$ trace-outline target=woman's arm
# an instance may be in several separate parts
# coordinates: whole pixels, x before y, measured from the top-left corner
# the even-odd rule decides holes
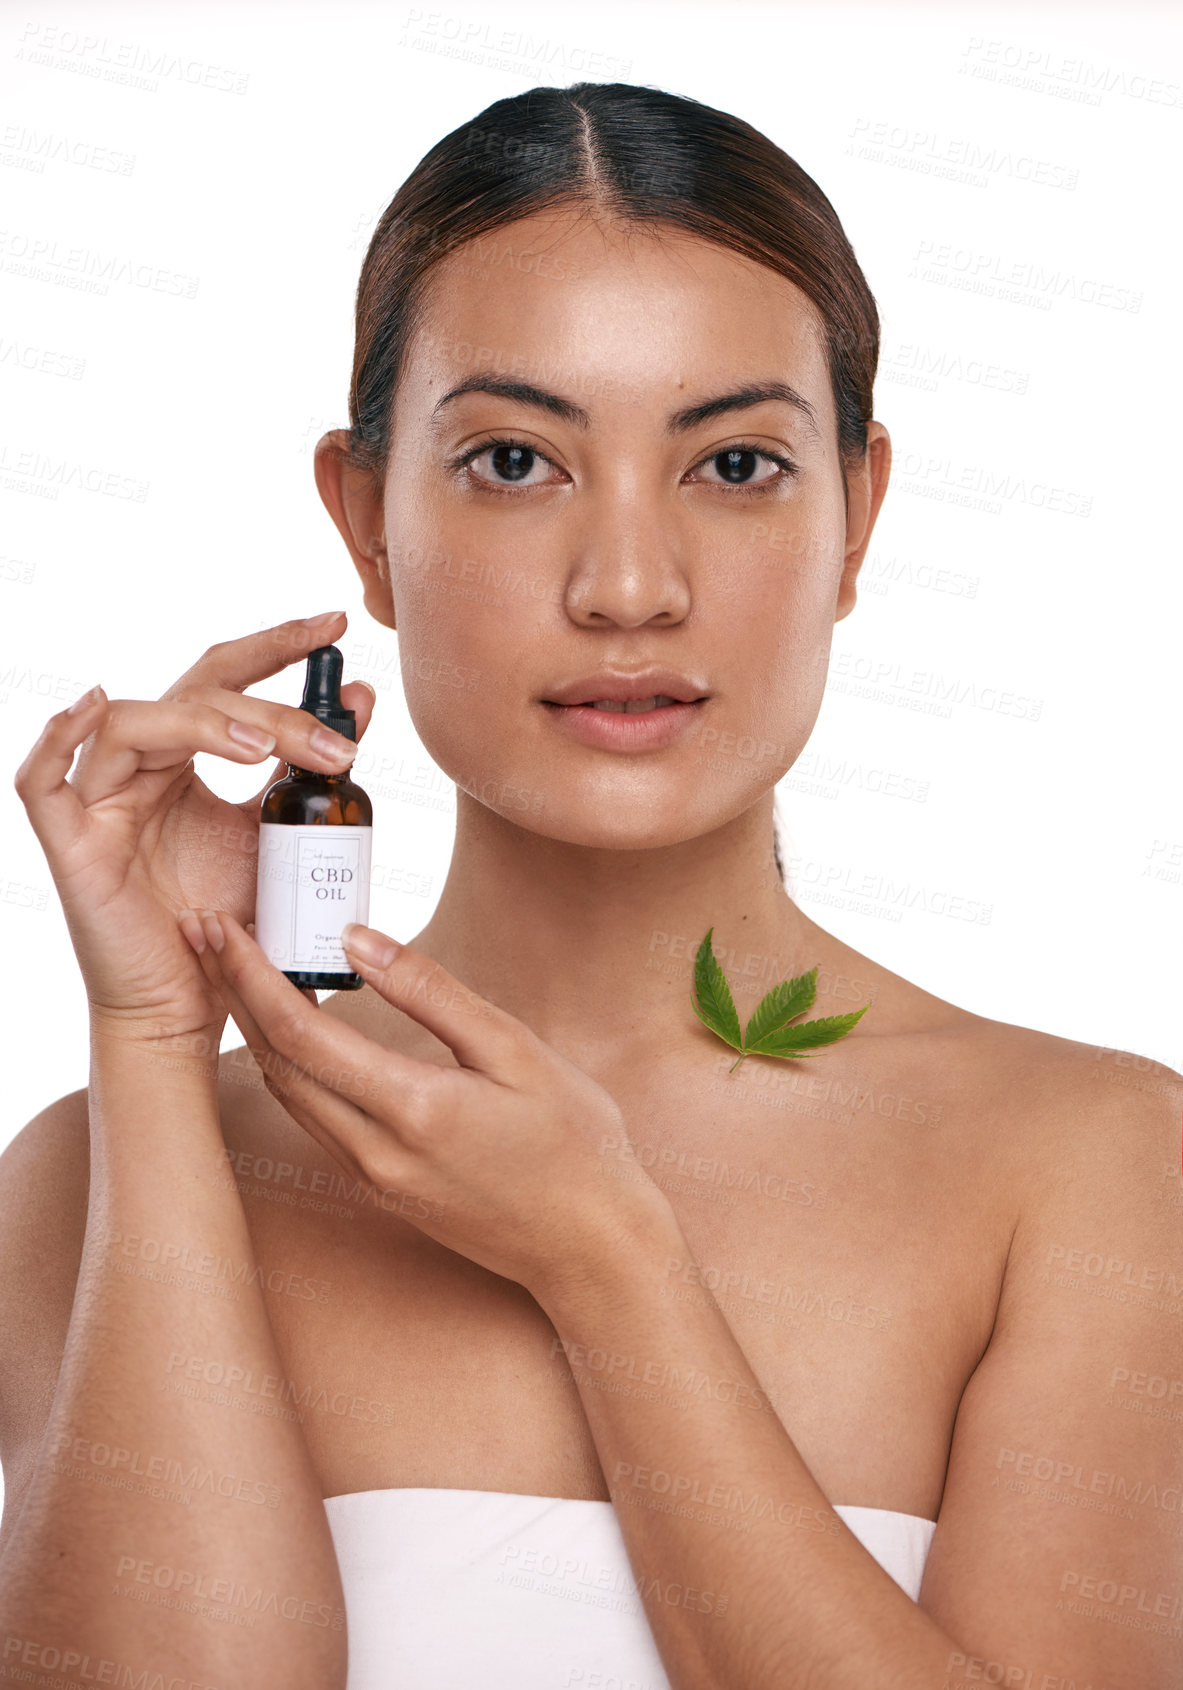
[[[17,1513],[0,1541],[0,1682],[26,1682],[47,1672],[86,1682],[241,1684],[332,1690],[345,1684],[346,1642],[341,1584],[321,1492],[298,1420],[285,1398],[283,1368],[268,1318],[240,1197],[228,1179],[217,1105],[217,1061],[92,1018],[89,1096],[91,1152],[89,1211],[72,1317],[49,1420]]]
[[[959,1645],[909,1598],[837,1518],[774,1412],[713,1298],[699,1306],[662,1297],[670,1261],[692,1257],[667,1198],[651,1181],[622,1187],[602,1179],[597,1144],[627,1132],[619,1106],[597,1084],[500,1007],[470,991],[431,958],[370,929],[355,930],[344,943],[370,986],[448,1043],[460,1065],[451,1069],[408,1058],[329,1018],[301,998],[227,911],[184,928],[277,1098],[333,1154],[372,1181],[430,1198],[434,1219],[422,1231],[530,1290],[564,1341],[659,1648],[676,1690],[770,1690],[783,1684],[828,1690],[941,1690]],[[597,1390],[578,1363],[578,1345],[606,1349],[644,1379],[691,1371],[733,1386],[732,1401],[693,1397],[685,1408]],[[742,1529],[665,1511],[684,1496],[715,1513],[737,1516]],[[391,953],[369,961],[358,938]]]
[[[431,1206],[421,1231],[531,1291],[565,1346],[659,1649],[676,1690],[948,1690],[982,1681],[1053,1690],[1067,1683],[1174,1685],[1179,1595],[1177,1509],[1183,1482],[1183,1448],[1169,1422],[1100,1403],[1103,1381],[1179,1378],[1177,1222],[1162,1198],[1162,1178],[1179,1167],[1179,1092],[1117,1099],[1090,1079],[1060,1082],[1024,1124],[1025,1172],[991,1340],[958,1404],[940,1518],[915,1603],[839,1519],[776,1416],[718,1306],[665,1295],[695,1262],[669,1201],[656,1183],[604,1180],[601,1148],[630,1142],[623,1112],[605,1090],[505,1010],[472,992],[427,955],[366,927],[342,937],[369,985],[452,1047],[457,1067],[428,1063],[385,1048],[305,1001],[228,912],[187,933],[286,1111],[339,1159],[379,1185],[410,1192]],[[1004,1484],[1016,1462],[1073,1488],[1048,1497]],[[594,1389],[616,1370],[657,1389],[649,1396]],[[711,1385],[660,1400],[673,1374]],[[1060,1268],[1083,1263],[1104,1277],[1082,1284]],[[580,1360],[594,1346],[600,1365]]]
[[[1054,1105],[1033,1111],[1025,1126],[1025,1174],[990,1341],[959,1401],[940,1511],[918,1604],[912,1602],[838,1519],[766,1399],[710,1292],[695,1287],[694,1258],[672,1214],[623,1239],[619,1232],[556,1285],[544,1270],[530,1284],[566,1351],[658,1645],[676,1690],[967,1690],[979,1683],[1062,1690],[1070,1684],[1183,1686],[1178,1645],[1183,1608],[1183,1447],[1170,1394],[1183,1376],[1177,1189],[1183,1077],[1164,1068],[1142,1091],[1117,1093],[1087,1060],[1058,1075]],[[648,1395],[599,1389],[613,1372],[661,1387]],[[676,1368],[679,1406],[667,1401]]]
[[[694,1257],[671,1210],[668,1221],[623,1245],[618,1239],[580,1279],[570,1275],[552,1296],[540,1286],[531,1288],[551,1320],[580,1394],[654,1637],[676,1690],[772,1690],[773,1686],[808,1686],[810,1690],[941,1690],[951,1677],[960,1646],[909,1598],[836,1515],[775,1413],[710,1291],[695,1284]],[[612,1373],[654,1388],[629,1393],[602,1388]],[[669,1406],[669,1380],[705,1382],[703,1389],[680,1389],[681,1404]]]
[[[414,1192],[433,1207],[424,1233],[530,1290],[565,1344],[662,1658],[676,1690],[943,1690],[958,1644],[911,1600],[839,1520],[768,1403],[714,1299],[696,1305],[664,1297],[670,1260],[693,1260],[668,1199],[651,1180],[625,1185],[603,1179],[599,1145],[628,1137],[622,1111],[603,1089],[506,1011],[469,990],[430,957],[366,927],[345,936],[346,950],[370,986],[449,1044],[459,1066],[433,1065],[385,1048],[303,1000],[228,911],[184,926],[210,981],[233,1015],[271,1090],[292,1117],[337,1157],[379,1186]],[[691,1371],[735,1387],[731,1402],[692,1394],[685,1408],[595,1389],[578,1362],[578,1345],[606,1349],[645,1381]],[[665,1511],[684,1497],[749,1529]]]

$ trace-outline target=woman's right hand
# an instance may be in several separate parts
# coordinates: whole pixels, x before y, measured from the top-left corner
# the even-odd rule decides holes
[[[182,909],[226,908],[245,926],[254,916],[261,797],[289,763],[334,774],[348,770],[357,748],[299,708],[243,696],[244,690],[342,636],[344,611],[313,622],[293,621],[212,647],[155,702],[93,696],[52,717],[13,779],[49,863],[87,990],[92,1016],[112,1030],[154,1043],[205,1036],[215,1054],[227,1013],[176,919]],[[220,798],[196,775],[192,757],[199,751],[251,764],[274,752],[280,762],[254,796],[236,805]],[[355,712],[359,742],[370,720],[375,695],[356,681],[341,688],[342,703]],[[253,747],[233,737],[236,724],[262,732],[263,741]],[[314,735],[325,731],[341,750],[316,749]],[[84,740],[76,772],[67,780],[77,749]]]

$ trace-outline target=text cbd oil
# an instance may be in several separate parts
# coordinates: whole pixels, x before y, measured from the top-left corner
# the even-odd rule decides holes
[[[268,788],[261,805],[254,937],[271,962],[299,987],[348,990],[361,988],[365,981],[349,966],[339,936],[348,922],[368,925],[373,810],[367,794],[351,780],[349,771],[334,775],[288,765],[289,773]],[[343,660],[339,648],[329,644],[309,652],[302,708],[332,729],[356,741],[356,715],[341,704],[340,689]]]

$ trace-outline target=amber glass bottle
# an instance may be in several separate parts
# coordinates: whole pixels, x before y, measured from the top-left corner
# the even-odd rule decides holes
[[[349,966],[339,936],[350,920],[368,926],[373,807],[367,794],[352,779],[349,771],[334,775],[289,764],[288,774],[269,787],[261,803],[255,925],[255,939],[276,967],[298,986],[332,990],[358,990],[366,982]],[[356,717],[341,702],[342,653],[330,644],[309,653],[302,708],[333,729],[356,741]]]

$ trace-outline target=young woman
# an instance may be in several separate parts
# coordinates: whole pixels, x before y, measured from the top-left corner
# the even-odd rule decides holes
[[[871,411],[879,319],[831,203],[795,162],[739,118],[645,86],[579,83],[499,101],[426,154],[381,218],[361,272],[349,426],[319,442],[316,481],[363,583],[366,610],[397,637],[409,707],[422,741],[457,785],[456,848],[436,913],[409,944],[355,928],[347,952],[370,989],[317,1002],[270,966],[251,936],[259,795],[288,764],[341,773],[357,748],[250,689],[346,632],[343,612],[216,644],[156,702],[94,695],[50,719],[15,782],[58,885],[91,1006],[91,1082],[32,1121],[3,1157],[3,1666],[7,1680],[422,1690],[447,1687],[906,1690],[963,1683],[1177,1685],[1181,1610],[1179,1413],[1145,1382],[1180,1380],[1176,1228],[1158,1195],[1179,1154],[1180,1075],[1116,1099],[1087,1046],[965,1012],[859,954],[806,917],[784,890],[773,834],[773,789],[806,745],[820,707],[834,622],[849,614],[890,470],[890,439]],[[745,1022],[773,985],[818,969],[813,1018],[865,1010],[848,1034],[804,1060],[737,1056],[693,1012],[693,958],[709,929]],[[195,751],[273,766],[255,799],[230,806],[194,776]],[[373,695],[357,681],[343,690],[364,735]],[[227,1013],[246,1045],[217,1057]]]

